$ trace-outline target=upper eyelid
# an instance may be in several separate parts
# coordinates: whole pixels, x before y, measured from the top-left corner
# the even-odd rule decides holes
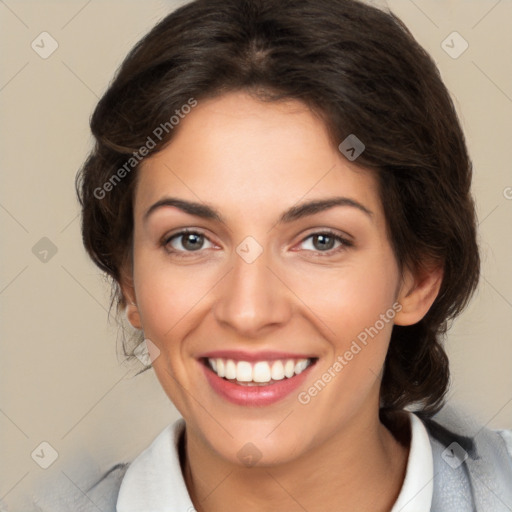
[[[205,236],[205,238],[207,238],[211,241],[209,236],[206,233],[206,232],[199,228],[183,228],[178,231],[174,232],[171,234],[167,234],[162,237],[163,242],[164,241],[168,241],[176,237],[181,236],[188,234],[197,234]]]
[[[183,229],[181,230],[169,235],[165,235],[162,238],[162,243],[165,245],[169,244],[171,240],[176,238],[183,237],[188,234],[197,234],[205,237],[210,243],[214,243],[208,235],[203,231],[199,229]]]

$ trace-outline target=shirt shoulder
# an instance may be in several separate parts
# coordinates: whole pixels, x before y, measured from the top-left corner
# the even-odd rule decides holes
[[[93,483],[83,488],[70,480],[63,473],[54,481],[46,485],[44,493],[33,498],[34,511],[43,512],[99,512],[116,512],[116,504],[121,483],[130,463],[117,463],[107,471],[96,478]]]
[[[430,437],[434,462],[434,486],[433,509],[440,512],[455,510],[462,512],[477,510],[512,511],[512,433],[508,430],[495,431],[488,428],[459,408],[446,407],[433,418],[423,419]]]
[[[130,463],[119,463],[111,468],[96,482],[87,490],[87,492],[93,501],[103,502],[103,506],[100,510],[110,510],[115,511],[118,496],[122,481],[126,472],[130,465]]]
[[[501,436],[505,443],[505,445],[507,449],[508,455],[509,453],[511,460],[512,458],[512,430],[496,430],[497,434]]]

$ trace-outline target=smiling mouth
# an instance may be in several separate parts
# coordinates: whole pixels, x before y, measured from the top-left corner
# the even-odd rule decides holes
[[[202,362],[205,366],[219,377],[227,381],[243,386],[268,386],[284,380],[288,380],[300,374],[309,367],[315,364],[318,358],[291,359],[280,359],[269,361],[256,361],[250,362],[241,360],[237,361],[232,359],[220,358],[202,358]]]

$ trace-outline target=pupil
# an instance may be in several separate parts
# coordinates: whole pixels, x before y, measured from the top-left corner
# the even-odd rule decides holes
[[[323,241],[321,245],[320,246],[320,250],[323,246],[324,249],[331,249],[334,241],[333,237],[332,237],[328,235],[317,235],[317,237],[316,238]],[[329,239],[331,243],[327,243],[326,245],[325,241],[327,239],[328,241]]]
[[[189,234],[185,237],[184,246],[186,248],[192,250],[196,250],[200,248],[200,244],[197,244],[198,240],[202,237],[202,235],[194,234]],[[196,243],[196,245],[192,244],[193,245],[189,245],[189,242],[192,240],[190,239],[194,239]]]

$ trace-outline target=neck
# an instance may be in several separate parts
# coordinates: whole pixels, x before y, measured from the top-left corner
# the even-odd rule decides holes
[[[222,459],[187,431],[185,449],[183,453],[183,471],[188,489],[197,512],[224,512],[242,509],[247,512],[276,509],[318,512],[327,510],[387,512],[391,509],[399,494],[404,480],[409,450],[408,425],[394,435],[401,436],[400,442],[376,416],[370,419],[363,417],[349,428],[343,430],[328,440],[289,462],[273,466],[245,468]],[[397,424],[385,421],[388,425]]]

